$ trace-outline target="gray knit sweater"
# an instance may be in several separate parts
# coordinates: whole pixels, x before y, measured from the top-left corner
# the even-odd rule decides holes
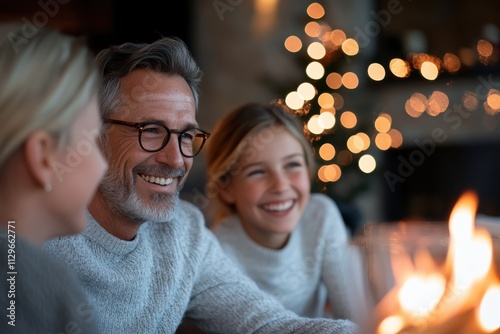
[[[349,290],[354,288],[352,283],[345,270],[347,265],[344,261],[345,248],[348,241],[348,232],[338,208],[334,201],[326,195],[314,192],[296,228],[292,233],[285,247],[279,250],[269,249],[261,246],[252,240],[245,232],[238,217],[234,215],[228,217],[212,230],[220,242],[224,251],[244,273],[254,280],[260,288],[276,297],[286,308],[295,312],[300,315],[310,317],[324,317],[327,299],[331,307],[331,316],[338,318],[354,318],[353,312],[348,295]]]
[[[298,317],[293,313],[284,309],[281,304],[258,289],[256,285],[239,271],[224,255],[215,237],[206,229],[202,213],[193,205],[184,201],[180,201],[175,214],[175,218],[168,222],[160,223],[147,222],[142,225],[135,239],[131,241],[120,240],[109,234],[90,216],[87,230],[79,235],[52,240],[44,246],[47,251],[62,259],[77,272],[96,311],[96,319],[100,333],[113,334],[174,333],[184,317],[189,317],[206,333],[355,333],[356,326],[347,320],[307,319]]]

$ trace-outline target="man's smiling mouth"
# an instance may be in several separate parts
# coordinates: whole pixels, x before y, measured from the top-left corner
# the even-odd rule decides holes
[[[173,182],[173,178],[169,178],[157,177],[150,175],[142,174],[138,174],[142,179],[150,183],[165,186],[165,185],[169,185]]]

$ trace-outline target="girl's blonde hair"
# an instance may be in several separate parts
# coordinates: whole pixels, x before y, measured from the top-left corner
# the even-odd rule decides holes
[[[0,123],[2,128],[0,132],[0,166],[2,166],[11,154],[18,149],[30,134],[37,130],[45,130],[58,139],[60,147],[65,144],[71,126],[74,120],[97,92],[98,75],[93,54],[83,41],[75,37],[65,35],[49,28],[33,26],[29,28],[24,24],[5,23],[0,25],[0,66],[2,75],[0,82]]]
[[[310,172],[311,179],[314,174],[315,168],[311,145],[304,134],[303,127],[297,117],[283,104],[279,102],[274,102],[268,105],[252,103],[244,105],[232,111],[219,121],[216,125],[207,144],[208,148],[206,152],[207,166],[207,180],[206,195],[214,204],[214,225],[228,215],[235,213],[235,207],[224,202],[220,196],[220,189],[228,184],[231,176],[238,172],[238,163],[243,151],[247,148],[250,141],[256,137],[261,145],[267,145],[272,144],[273,131],[264,131],[276,127],[281,127],[290,133],[301,145],[304,151],[305,160]]]

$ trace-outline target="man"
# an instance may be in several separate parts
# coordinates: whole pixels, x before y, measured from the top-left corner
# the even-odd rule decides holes
[[[201,76],[200,70],[183,42],[175,38],[163,38],[151,44],[126,44],[105,49],[98,54],[97,60],[102,76],[100,92],[100,106],[104,123],[101,145],[109,165],[108,171],[89,207],[87,231],[80,235],[56,240],[46,244],[46,250],[61,258],[76,270],[96,310],[96,317],[101,333],[174,333],[184,317],[191,319],[205,332],[230,333],[355,333],[356,326],[348,320],[306,319],[287,311],[276,301],[259,290],[253,282],[238,271],[224,256],[215,238],[206,228],[202,213],[193,205],[179,199],[179,193],[192,166],[193,158],[200,151],[210,134],[198,129],[195,114],[198,104],[198,86]]]

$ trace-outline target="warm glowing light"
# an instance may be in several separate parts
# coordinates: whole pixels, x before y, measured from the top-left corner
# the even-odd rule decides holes
[[[339,166],[335,164],[331,164],[331,165],[326,166],[325,171],[325,175],[326,179],[330,182],[335,182],[339,180],[341,176],[341,170]]]
[[[448,96],[444,93],[440,91],[434,91],[431,95],[428,100],[427,111],[429,115],[435,116],[446,111],[449,105],[449,100]]]
[[[319,104],[321,108],[333,108],[334,104],[334,100],[333,96],[329,93],[322,93],[318,98],[318,104]]]
[[[450,215],[449,226],[450,234],[453,239],[457,240],[470,239],[472,235],[474,227],[474,219],[475,213],[477,209],[478,203],[478,198],[476,194],[470,191],[463,194],[459,199],[455,205]]]
[[[438,236],[436,240],[428,243],[434,238],[434,234],[413,235],[409,233],[411,226],[407,224],[399,231],[391,231],[386,240],[391,246],[387,251],[390,258],[389,270],[381,260],[374,265],[383,268],[380,274],[385,275],[386,271],[391,272],[392,287],[383,297],[377,305],[375,314],[377,334],[423,333],[470,334],[500,333],[500,320],[498,311],[500,307],[500,280],[493,264],[493,239],[485,228],[475,228],[474,224],[476,211],[478,207],[478,195],[473,191],[466,191],[459,199],[451,211],[448,227],[449,235]],[[373,276],[375,282],[379,274],[374,271]],[[426,225],[420,227],[412,225],[423,231]],[[448,249],[441,249],[442,245]]]
[[[433,311],[444,293],[446,285],[446,280],[442,275],[435,273],[427,275],[419,274],[415,274],[406,280],[401,287],[398,295],[400,304],[403,311],[412,315],[420,317],[426,317]]]
[[[386,133],[378,133],[375,138],[375,144],[379,149],[384,151],[389,149],[391,146],[391,137]]]
[[[263,35],[270,31],[270,30],[274,25],[276,21],[276,13],[279,0],[255,0],[254,5],[256,14],[254,18],[253,26],[258,34]]]
[[[333,145],[329,143],[324,143],[326,144],[321,145],[319,149],[319,154],[322,159],[326,161],[332,160],[334,157],[336,152],[334,147]]]
[[[397,58],[395,58],[390,61],[389,68],[392,73],[397,77],[401,78],[405,78],[409,76],[411,69],[410,65],[407,61]]]
[[[487,102],[487,103],[492,109],[496,111],[500,110],[500,93],[498,90],[490,89],[488,93]]]
[[[257,0],[254,2],[256,11],[259,15],[263,15],[268,16],[275,13],[277,8],[278,0]]]
[[[362,150],[367,150],[370,146],[371,142],[369,137],[366,133],[362,132],[358,132],[356,135],[363,140],[363,146]]]
[[[342,77],[342,82],[345,87],[349,89],[355,89],[359,84],[359,80],[357,76],[354,72],[346,72]]]
[[[320,114],[326,112],[330,113],[335,116],[336,115],[336,111],[335,107],[331,107],[333,108],[320,108]],[[332,95],[333,97],[333,94]]]
[[[307,127],[311,133],[316,134],[321,134],[324,130],[323,124],[322,123],[319,118],[319,115],[313,115],[309,120],[307,123]]]
[[[323,125],[324,129],[330,129],[334,126],[336,121],[335,116],[330,112],[326,111],[322,113],[320,113],[319,118]]]
[[[306,34],[310,37],[316,37],[320,36],[322,29],[319,23],[315,21],[314,21],[307,23],[304,29]]]
[[[301,84],[300,84],[298,88],[297,87],[297,92],[304,100],[308,101],[313,99],[316,93],[316,89],[315,88],[311,83],[305,82]]]
[[[317,173],[319,180],[326,183],[327,181],[328,183],[328,180],[325,175],[325,172],[326,166],[322,166],[318,169],[318,173]]]
[[[318,62],[310,62],[306,68],[306,73],[311,79],[318,80],[322,78],[325,72],[325,70],[322,64]]]
[[[385,70],[383,66],[381,64],[377,63],[373,63],[371,64],[370,64],[367,71],[368,75],[372,80],[376,81],[380,81],[384,79],[385,77]]]
[[[451,53],[446,53],[443,58],[443,65],[445,69],[446,70],[451,73],[455,73],[459,71],[460,70],[461,64],[459,57]]]
[[[480,238],[475,237],[474,228],[474,218],[478,203],[478,199],[476,194],[472,192],[466,192],[459,200],[451,212],[449,226],[450,234],[453,241],[450,246],[450,256],[453,269],[453,279],[458,286],[467,291],[477,278],[483,276],[489,268],[491,256],[488,260],[488,252],[491,252],[491,246],[485,245],[483,238],[478,235]]]
[[[469,111],[473,111],[476,110],[479,104],[479,101],[477,96],[474,92],[470,91],[466,91],[463,96],[462,99],[462,103],[465,108]]]
[[[408,99],[405,103],[405,110],[408,115],[414,118],[417,118],[423,115],[419,112],[414,109],[411,104],[411,99]]]
[[[435,80],[437,77],[439,73],[438,67],[432,62],[428,61],[426,61],[422,63],[420,70],[423,77],[428,80]]]
[[[302,46],[302,42],[299,37],[293,35],[288,37],[287,37],[284,43],[285,48],[290,52],[295,53],[301,50]]]
[[[356,55],[359,51],[359,46],[355,39],[349,38],[342,43],[342,51],[347,55],[352,56]]]
[[[374,171],[376,167],[376,162],[373,156],[369,155],[370,154],[366,154],[362,156],[361,156],[358,162],[358,165],[361,171],[367,174],[368,174]]]
[[[493,45],[489,42],[485,40],[479,40],[477,46],[477,50],[479,55],[486,58],[491,56],[493,52]]]
[[[346,112],[343,112],[340,118],[341,125],[348,129],[350,129],[356,126],[357,122],[357,118],[355,114],[353,112],[349,111],[344,111]]]
[[[478,317],[482,328],[487,332],[492,332],[500,328],[500,318],[498,315],[498,311],[500,308],[500,285],[497,284],[488,288],[481,302],[478,313]]]
[[[377,118],[374,123],[374,126],[376,130],[383,133],[387,133],[390,130],[391,126],[392,117],[388,114],[384,113],[381,113]]]
[[[307,50],[308,55],[313,59],[314,59],[318,60],[323,58],[326,54],[326,50],[324,46],[319,42],[314,42],[310,44]]]
[[[420,93],[413,93],[411,97],[406,101],[405,106],[405,110],[409,116],[416,118],[419,117],[427,110],[428,105],[428,101],[426,97],[422,94]]]
[[[329,88],[330,87],[332,89],[337,89],[341,87],[342,85],[342,77],[339,73],[333,72],[332,71],[326,78],[326,82]]]
[[[347,147],[351,152],[355,154],[360,152],[363,150],[364,146],[364,142],[362,138],[357,135],[353,135],[349,137],[347,141]]]
[[[339,48],[346,39],[346,35],[344,31],[337,29],[336,29],[332,31],[330,35],[330,39],[333,44]]]
[[[315,2],[313,3],[312,3],[308,6],[306,11],[309,16],[314,19],[319,19],[325,15],[325,11],[322,5],[316,2]]]
[[[491,108],[487,101],[486,101],[483,103],[483,107],[487,115],[491,115],[493,116],[497,114],[500,110],[495,109]],[[491,121],[496,119],[490,119],[489,124],[486,126],[484,127],[491,128],[495,127],[496,121]]]
[[[294,110],[297,110],[303,107],[305,102],[302,96],[296,92],[295,91],[287,94],[285,98],[285,102],[288,107]]]
[[[394,148],[400,148],[403,143],[403,136],[401,132],[395,129],[390,129],[388,132],[389,135],[391,139],[391,147]]]
[[[378,329],[377,334],[395,334],[400,332],[403,328],[405,324],[404,320],[401,316],[397,315],[393,315],[395,316],[390,316],[384,319],[380,324]]]
[[[422,113],[426,111],[427,109],[428,101],[424,94],[418,93],[413,93],[411,97],[410,98],[410,103],[412,108],[417,112]]]

